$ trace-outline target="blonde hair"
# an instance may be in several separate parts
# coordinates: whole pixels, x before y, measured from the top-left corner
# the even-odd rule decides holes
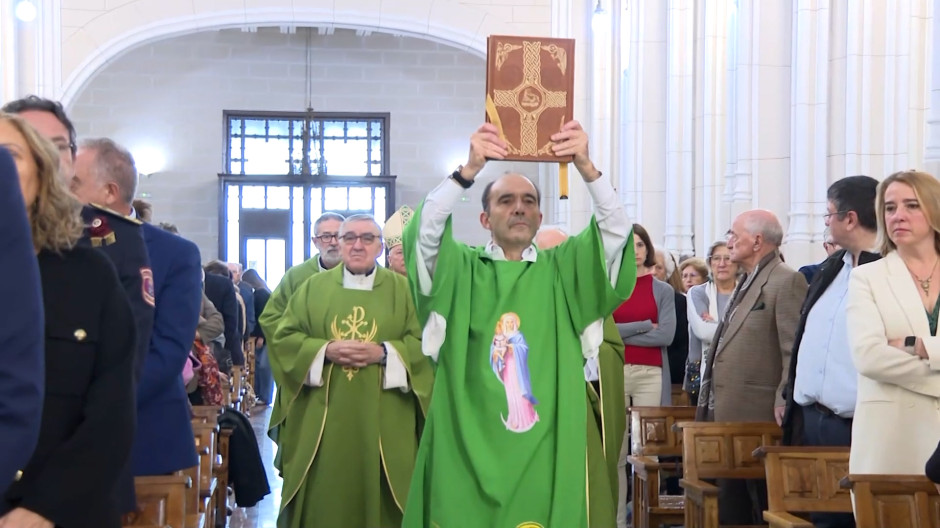
[[[896,244],[888,237],[885,216],[885,199],[886,189],[893,183],[897,182],[905,184],[911,187],[928,224],[934,230],[934,248],[940,254],[940,181],[928,173],[911,170],[893,173],[878,185],[875,206],[877,219],[878,235],[877,245],[883,255],[897,249]]]
[[[703,278],[703,282],[709,280],[710,270],[705,260],[697,257],[691,257],[684,260],[679,266],[680,279],[685,268],[691,267]]]
[[[0,112],[0,120],[10,123],[24,138],[37,167],[38,190],[35,202],[28,209],[34,247],[39,250],[43,249],[58,252],[73,247],[82,235],[83,225],[80,215],[81,203],[70,194],[59,177],[59,156],[53,144],[41,136],[35,129],[19,116]]]

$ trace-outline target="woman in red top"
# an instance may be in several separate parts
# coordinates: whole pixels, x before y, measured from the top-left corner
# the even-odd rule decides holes
[[[633,224],[633,231],[637,270],[636,285],[630,298],[614,311],[613,316],[624,343],[624,389],[626,406],[651,406],[670,405],[670,389],[666,348],[673,340],[676,329],[675,292],[671,286],[654,278],[655,250],[647,232],[640,224]],[[627,484],[626,469],[629,444],[629,427],[625,433],[618,466],[620,478],[617,523],[619,528],[626,528],[626,512]],[[663,376],[665,366],[667,373],[665,383]]]

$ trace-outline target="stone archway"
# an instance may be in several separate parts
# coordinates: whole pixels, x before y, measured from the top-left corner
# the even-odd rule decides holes
[[[349,9],[325,8],[296,8],[290,5],[242,8],[194,14],[192,6],[177,14],[165,0],[138,0],[102,14],[62,39],[62,76],[66,79],[59,91],[59,98],[67,107],[92,77],[102,68],[125,51],[146,43],[195,32],[249,26],[307,26],[373,30],[437,41],[480,56],[485,55],[486,35],[514,33],[505,20],[485,11],[466,7],[454,1],[436,0],[413,0],[398,12],[376,12],[363,9]],[[154,20],[155,13],[162,18]]]

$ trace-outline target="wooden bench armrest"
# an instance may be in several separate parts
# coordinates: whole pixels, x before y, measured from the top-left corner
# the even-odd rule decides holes
[[[777,512],[763,511],[763,519],[769,524],[770,528],[814,528],[814,525],[808,521],[786,512]]]
[[[849,453],[851,449],[847,446],[785,446],[765,445],[759,447],[752,452],[752,456],[758,459],[764,459],[768,453],[797,453],[814,454],[840,452]]]
[[[161,486],[182,484],[185,488],[189,488],[193,485],[191,477],[181,474],[172,474],[170,475],[138,476],[134,477],[135,486],[137,484],[156,486]]]
[[[682,478],[679,483],[683,489],[687,498],[691,499],[697,503],[702,503],[705,497],[713,496],[718,497],[719,489],[715,485],[696,479],[688,479]]]
[[[658,471],[664,467],[658,460],[656,460],[651,457],[630,455],[628,458],[628,463],[637,471],[647,472]]]

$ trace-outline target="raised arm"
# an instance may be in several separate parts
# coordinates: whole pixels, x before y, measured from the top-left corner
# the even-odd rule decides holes
[[[442,183],[428,194],[421,209],[418,240],[416,251],[418,266],[418,276],[422,293],[429,294],[442,238],[447,220],[453,211],[454,206],[485,165],[487,159],[503,159],[507,153],[505,143],[499,138],[498,129],[493,124],[483,124],[471,137],[468,162],[459,168],[459,178],[467,183],[461,183],[452,176],[448,176]]]
[[[609,178],[596,169],[589,156],[588,137],[578,121],[570,121],[563,126],[560,132],[552,136],[552,140],[556,143],[553,148],[555,154],[561,156],[574,155],[573,163],[584,181],[593,200],[595,208],[595,217],[602,239],[609,278],[612,284],[616,284],[624,246],[631,231],[632,226]]]

